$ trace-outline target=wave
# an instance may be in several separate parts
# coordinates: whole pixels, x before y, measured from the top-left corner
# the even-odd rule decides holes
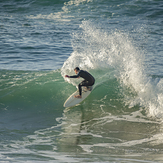
[[[62,81],[65,74],[73,74],[74,67],[78,66],[91,72],[95,76],[96,80],[95,87],[104,85],[108,88],[111,84],[116,90],[118,86],[118,95],[120,96],[120,100],[124,101],[124,105],[131,108],[137,105],[144,107],[148,115],[161,118],[163,113],[162,110],[163,103],[162,86],[162,77],[155,78],[149,77],[145,71],[144,64],[144,52],[135,45],[133,40],[128,33],[121,30],[114,29],[114,30],[106,26],[103,28],[94,21],[86,21],[85,19],[79,27],[79,29],[72,32],[72,45],[73,51],[71,55],[64,63],[61,69],[61,75],[64,76],[58,79]],[[26,92],[37,92],[39,88],[35,81],[43,78],[43,81],[40,81],[41,85],[45,85],[44,81],[48,80],[46,73],[40,72],[36,72],[39,73],[35,76],[35,72],[24,72],[18,73],[18,78],[14,76],[13,79],[9,77],[16,73],[11,71],[6,75],[10,80],[2,84],[1,95],[2,98],[8,97],[19,89],[19,86],[24,88],[19,92],[24,94],[25,90],[29,90]],[[56,1],[55,4],[61,4],[59,9],[54,13],[51,13],[44,11],[46,14],[42,13],[35,16],[32,15],[28,18],[38,18],[51,19],[55,20],[58,16],[58,20],[64,21],[70,21],[74,16],[77,12],[73,12],[78,8],[78,11],[80,11],[84,5],[93,2],[95,3],[97,1],[83,0],[78,1],[74,0],[71,0],[66,2],[62,1],[63,2]],[[58,87],[53,86],[52,88],[58,89],[57,88],[61,89],[64,93],[60,96],[62,100],[56,101],[59,105],[59,107],[62,107],[63,99],[73,92],[71,90],[73,87],[65,92],[65,84],[62,89],[60,85],[56,84]],[[26,3],[31,2],[30,5],[39,4],[43,4],[47,1],[26,1]],[[72,84],[76,86],[80,80],[66,79],[65,80]],[[43,87],[43,91],[46,92],[52,87]],[[84,17],[75,17],[75,21],[79,19],[83,21]],[[36,94],[38,98],[43,99],[42,94]],[[53,3],[53,1],[48,1],[47,4],[48,5]],[[29,87],[25,87],[29,83],[33,83]],[[116,81],[115,85],[111,82]],[[43,74],[44,77],[38,77]],[[48,99],[52,97],[48,95]],[[88,15],[91,16],[92,13]],[[108,33],[108,29],[110,30]],[[21,84],[18,82],[22,82]],[[20,97],[14,95],[16,97]],[[52,79],[51,77],[48,78]]]
[[[98,27],[97,25],[90,21],[83,21],[80,27],[80,29],[72,34],[72,45],[73,51],[68,59],[64,63],[60,70],[52,71],[18,71],[2,70],[0,71],[1,75],[0,98],[1,99],[0,106],[2,110],[13,108],[25,108],[22,110],[30,110],[34,109],[43,111],[47,106],[52,113],[55,109],[63,108],[63,104],[70,94],[72,94],[76,89],[72,85],[77,86],[81,79],[64,79],[65,74],[72,75],[74,74],[73,68],[77,66],[90,72],[94,76],[96,80],[94,93],[84,101],[88,106],[84,105],[87,109],[90,103],[99,108],[111,109],[117,108],[115,112],[119,112],[123,108],[128,110],[136,107],[144,109],[149,117],[156,117],[162,120],[163,93],[162,95],[163,87],[163,77],[153,77],[147,75],[144,66],[144,52],[136,47],[131,37],[123,31],[113,30],[109,32]]]
[[[82,69],[88,70],[95,76],[96,80],[96,85],[110,80],[111,79],[116,78],[121,86],[120,92],[123,96],[125,103],[130,108],[138,105],[145,108],[147,112],[148,116],[157,117],[161,117],[161,119],[163,115],[162,108],[163,102],[162,98],[163,96],[162,92],[163,78],[153,79],[146,74],[145,69],[143,65],[144,52],[136,47],[134,45],[133,41],[128,34],[122,31],[115,31],[107,32],[101,29],[98,29],[96,25],[89,21],[83,21],[80,27],[81,29],[80,31],[75,33],[72,35],[73,39],[72,42],[73,52],[69,58],[65,61],[61,70],[62,77],[66,74],[72,75],[74,67],[78,66]],[[70,79],[64,79],[68,82],[74,85],[77,85],[78,80]],[[101,71],[99,75],[97,71]]]
[[[18,161],[24,159],[29,159],[32,152],[32,159],[39,160],[47,160],[54,159],[61,162],[65,161],[74,162],[76,161],[81,162],[81,158],[85,162],[85,158],[92,157],[92,154],[99,155],[99,163],[101,159],[101,154],[108,157],[108,153],[112,156],[119,155],[123,155],[129,152],[129,156],[131,161],[131,154],[137,158],[138,153],[148,153],[151,157],[151,151],[161,152],[162,146],[162,133],[159,133],[161,128],[160,124],[155,121],[148,119],[146,115],[142,116],[139,106],[131,109],[123,105],[123,98],[120,94],[120,83],[116,77],[112,77],[101,84],[100,85],[101,79],[97,79],[96,87],[88,98],[80,105],[72,109],[63,111],[63,102],[75,89],[72,85],[64,81],[61,75],[61,70],[53,71],[39,71],[35,72],[27,71],[8,71],[0,70],[1,77],[0,96],[0,117],[2,126],[1,127],[1,148],[2,160],[13,159]],[[91,69],[91,72],[96,76],[102,74],[106,74],[110,71],[102,68],[100,69]],[[78,155],[73,156],[75,151]],[[20,157],[17,157],[18,153]]]

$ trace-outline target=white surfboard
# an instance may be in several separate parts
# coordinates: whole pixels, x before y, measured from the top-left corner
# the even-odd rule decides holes
[[[79,95],[79,91],[74,92],[65,102],[63,106],[66,107],[71,107],[76,105],[83,101],[91,92],[93,89],[93,87],[89,87],[90,90],[85,89],[87,88],[81,89],[83,90],[82,93],[82,98],[76,98],[73,96],[78,95]]]

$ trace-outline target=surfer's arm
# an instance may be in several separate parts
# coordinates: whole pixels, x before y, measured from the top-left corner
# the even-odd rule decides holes
[[[79,74],[71,76],[67,75],[65,75],[65,77],[72,78],[80,78],[81,74],[80,76],[81,72],[81,71],[77,73]]]
[[[71,76],[68,77],[70,78],[79,78],[81,76],[75,75]]]
[[[65,75],[65,77],[72,78],[80,78],[80,76],[78,75],[68,76],[70,75]]]

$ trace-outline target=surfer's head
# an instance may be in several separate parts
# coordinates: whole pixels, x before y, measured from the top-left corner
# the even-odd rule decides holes
[[[76,74],[80,71],[79,67],[76,67],[74,70]]]

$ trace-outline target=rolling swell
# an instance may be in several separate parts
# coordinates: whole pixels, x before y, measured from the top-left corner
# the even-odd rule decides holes
[[[57,111],[59,108],[63,106],[63,103],[68,96],[73,93],[76,89],[75,87],[64,81],[62,76],[60,70],[54,71],[17,71],[5,70],[1,70],[0,73],[2,77],[1,80],[0,90],[1,108],[3,110],[28,110],[29,112],[33,110],[40,111],[40,112],[44,110],[53,109]],[[103,73],[105,76],[106,70],[97,70],[91,71],[96,77],[96,83],[94,91],[93,97],[98,99],[108,94],[107,92],[113,93],[120,86],[116,78],[110,76],[110,80],[104,81],[100,75]],[[107,80],[109,77],[109,73],[107,69]],[[80,82],[77,79],[76,82]],[[106,87],[108,91],[105,91]]]
[[[1,117],[4,121],[2,122],[8,124],[15,124],[14,126],[19,126],[21,129],[26,128],[32,128],[29,126],[42,127],[48,125],[48,123],[52,123],[54,118],[53,115],[54,113],[56,116],[62,112],[61,108],[65,99],[65,89],[61,89],[66,85],[63,80],[58,71],[43,72],[43,71],[38,72],[24,71],[18,71],[2,70],[0,71],[2,78],[1,77],[0,95],[0,99]],[[7,127],[11,126],[13,125],[9,125]],[[42,122],[45,121],[45,123]]]
[[[87,153],[88,157],[92,154],[103,155],[107,156],[108,154],[113,155],[117,154],[121,155],[126,154],[129,149],[132,154],[137,154],[137,151],[141,152],[145,152],[154,146],[157,146],[162,140],[160,134],[157,134],[159,129],[159,122],[149,120],[146,116],[142,114],[142,110],[138,105],[130,108],[124,104],[124,91],[130,93],[128,90],[123,88],[120,81],[113,75],[115,71],[114,69],[108,69],[102,68],[100,69],[91,69],[90,71],[96,78],[96,83],[95,88],[88,98],[79,105],[69,110],[63,108],[63,104],[67,97],[76,90],[74,86],[64,81],[61,75],[61,70],[53,71],[38,71],[34,72],[28,71],[17,71],[1,70],[1,83],[0,102],[1,112],[0,117],[2,126],[0,138],[3,140],[12,138],[9,143],[2,152],[4,156],[13,153],[12,158],[17,159],[17,154],[24,158],[24,154],[28,155],[32,153],[32,158],[37,158],[42,159],[42,155],[44,159],[54,158],[60,160],[64,158],[67,162],[67,157],[60,153],[65,152],[72,156],[71,152],[78,152],[77,156],[79,157],[83,155],[83,151]],[[68,157],[69,163],[75,160],[72,158]],[[157,147],[157,151],[161,151],[161,147]],[[152,133],[150,139],[147,137]],[[139,146],[143,144],[143,148]]]
[[[17,129],[21,129],[28,128],[32,125],[32,131],[37,129],[34,127],[41,128],[47,125],[56,123],[55,118],[60,117],[63,111],[63,104],[66,99],[77,89],[70,84],[64,81],[60,70],[54,71],[21,71],[1,70],[0,73],[2,77],[1,79],[0,92],[0,106],[1,112],[0,116],[4,125],[12,129],[15,125]],[[122,93],[122,88],[119,81],[112,75],[113,72],[105,69],[101,70],[93,70],[89,71],[96,77],[96,82],[95,87],[91,95],[83,102],[79,108],[84,108],[84,110],[96,110],[97,113],[102,110],[104,112],[109,112],[115,115],[121,113],[126,109],[129,111],[125,106],[123,101],[124,97]],[[107,80],[103,80],[105,76],[107,76]],[[14,126],[6,124],[10,124],[14,124]],[[75,81],[79,83],[79,80]]]

